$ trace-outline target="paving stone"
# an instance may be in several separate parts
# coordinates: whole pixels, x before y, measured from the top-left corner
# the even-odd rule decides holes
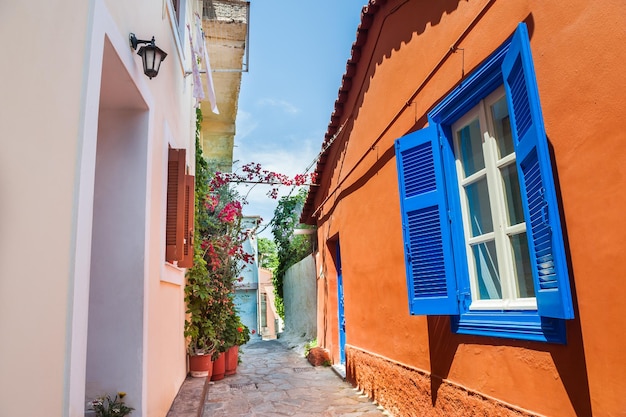
[[[237,374],[209,383],[203,409],[203,417],[267,417],[274,416],[309,417],[365,417],[384,416],[383,412],[358,390],[346,382],[329,367],[312,367],[306,359],[277,340],[252,342],[240,348],[242,362],[238,365]]]

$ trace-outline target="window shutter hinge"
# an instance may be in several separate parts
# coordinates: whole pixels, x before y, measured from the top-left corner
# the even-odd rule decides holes
[[[450,209],[449,211],[448,209],[447,214],[448,221],[451,225],[452,221],[452,217]]]
[[[457,291],[457,298],[460,306],[465,310],[467,310],[471,301],[471,296],[470,292],[466,291]]]

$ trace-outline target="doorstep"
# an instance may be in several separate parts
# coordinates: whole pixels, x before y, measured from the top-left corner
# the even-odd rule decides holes
[[[331,366],[331,367],[334,372],[345,381],[346,379],[346,369],[344,364],[335,364]]]
[[[185,380],[176,396],[170,409],[167,414],[167,417],[201,417],[208,384],[208,378],[198,378],[189,376]]]

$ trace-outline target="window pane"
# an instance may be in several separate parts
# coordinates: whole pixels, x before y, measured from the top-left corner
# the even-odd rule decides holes
[[[478,298],[482,300],[489,299],[502,299],[502,295],[500,279],[498,272],[498,266],[494,241],[491,241],[479,244],[472,247],[473,255],[475,263],[479,291]]]
[[[506,97],[503,97],[491,106],[493,120],[495,129],[496,140],[498,144],[499,156],[501,158],[514,152],[514,149],[512,137],[508,110],[506,101]]]
[[[493,226],[490,206],[489,201],[489,195],[486,177],[470,184],[465,187],[469,208],[469,219],[471,223],[471,228],[472,236],[479,236],[493,231]]]
[[[534,285],[532,276],[530,259],[526,233],[510,236],[515,267],[515,271],[518,290],[518,297],[522,298],[535,297]]]
[[[524,216],[521,196],[520,187],[517,174],[517,169],[515,164],[510,164],[500,169],[505,190],[507,211],[509,225],[515,225],[524,222]]]
[[[473,121],[457,132],[461,153],[460,158],[462,164],[465,177],[467,177],[485,167],[484,157],[482,151],[482,140],[478,118]]]

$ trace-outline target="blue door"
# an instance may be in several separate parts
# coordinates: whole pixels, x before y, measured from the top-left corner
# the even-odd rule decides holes
[[[338,325],[339,337],[340,359],[340,364],[345,364],[345,354],[346,332],[345,320],[344,305],[344,297],[340,250],[339,240],[337,241],[336,250],[336,264],[337,276],[338,298]]]

